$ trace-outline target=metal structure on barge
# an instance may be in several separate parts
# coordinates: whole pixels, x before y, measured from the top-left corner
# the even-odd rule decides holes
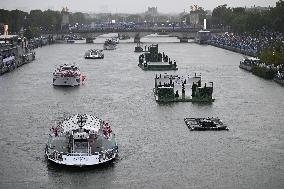
[[[158,44],[155,45],[151,44],[153,45],[149,46],[147,52],[145,49],[144,53],[139,56],[139,63],[138,65],[141,69],[146,70],[164,71],[171,70],[178,70],[177,65],[175,60],[173,61],[164,53],[159,53],[158,50]]]
[[[215,99],[212,98],[213,90],[213,82],[209,82],[208,84],[205,83],[203,88],[201,85],[201,75],[196,74],[192,77],[188,76],[187,77],[175,75],[169,75],[165,74],[165,75],[160,74],[159,77],[156,73],[155,82],[155,87],[153,90],[156,102],[213,102]]]
[[[61,165],[72,166],[77,166],[81,167],[86,166],[91,166],[105,163],[110,162],[115,159],[118,155],[118,146],[116,142],[115,135],[111,129],[110,124],[94,116],[84,114],[82,115],[75,115],[70,117],[66,119],[60,124],[56,127],[53,127],[51,130],[48,141],[46,145],[45,152],[46,157],[50,162]]]

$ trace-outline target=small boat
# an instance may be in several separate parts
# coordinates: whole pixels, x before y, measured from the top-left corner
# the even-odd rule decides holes
[[[117,45],[116,42],[110,39],[107,39],[104,44],[103,48],[105,49],[103,50],[115,50]]]
[[[143,49],[141,45],[141,42],[138,42],[136,47],[135,48],[134,52],[143,52]]]
[[[76,86],[80,85],[81,81],[81,74],[79,68],[79,67],[74,64],[61,64],[63,65],[59,65],[55,70],[53,74],[53,85],[56,86]],[[83,82],[83,79],[82,80]]]
[[[241,62],[240,60],[240,64],[239,67],[243,69],[251,72],[256,65],[260,63],[261,63],[260,59],[252,57],[244,57],[244,58]]]
[[[90,49],[92,50],[88,50],[85,54],[85,59],[103,59],[104,57],[104,55],[103,50],[97,49]]]
[[[119,38],[118,37],[114,37],[111,39],[115,44],[119,44]]]
[[[119,35],[119,40],[126,40],[131,38],[127,35],[121,35],[120,37]]]
[[[85,114],[81,115],[77,114],[65,119],[62,123],[55,127],[51,127],[51,132],[49,135],[48,141],[45,148],[45,155],[48,160],[49,161],[58,165],[73,166],[81,167],[92,166],[106,163],[115,160],[118,156],[118,146],[116,142],[115,135],[112,130],[110,126],[107,122],[100,119],[94,116]]]
[[[209,118],[184,118],[184,120],[186,124],[191,131],[199,131],[212,130],[216,131],[223,130],[229,130],[226,125],[223,124],[222,120],[220,120],[217,116],[216,118],[212,117],[211,118],[207,117]]]
[[[93,39],[94,40],[93,38],[86,38],[86,42],[87,44],[90,43],[94,43]]]

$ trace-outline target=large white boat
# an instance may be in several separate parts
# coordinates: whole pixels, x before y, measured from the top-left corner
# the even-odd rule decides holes
[[[59,65],[55,70],[53,74],[53,85],[56,86],[76,86],[80,85],[81,81],[81,74],[79,68],[74,64],[62,64],[64,65]]]
[[[104,55],[103,50],[97,49],[90,49],[92,50],[88,50],[85,54],[85,59],[103,59],[104,57]]]
[[[52,128],[49,137],[45,150],[45,154],[48,160],[54,163],[62,165],[71,166],[79,166],[79,167],[96,165],[106,163],[111,161],[115,159],[118,155],[118,146],[115,139],[115,135],[112,131],[110,125],[106,122],[94,116],[83,114],[85,115],[75,115],[70,117],[66,119],[60,124],[56,127]]]
[[[107,39],[104,43],[104,47],[103,45],[104,50],[115,50],[117,45],[116,41],[115,41],[111,39]]]

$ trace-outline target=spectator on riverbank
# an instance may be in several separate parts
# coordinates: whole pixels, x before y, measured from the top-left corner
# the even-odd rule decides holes
[[[260,30],[259,30],[252,34],[248,33],[239,34],[229,33],[225,33],[220,35],[216,35],[211,37],[210,41],[219,45],[223,45],[242,50],[246,51],[250,53],[257,54],[266,49],[274,49],[277,45],[277,47],[279,51],[284,53],[284,37],[283,33],[270,31],[264,28]]]

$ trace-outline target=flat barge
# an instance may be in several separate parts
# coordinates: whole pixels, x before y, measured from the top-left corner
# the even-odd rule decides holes
[[[223,124],[222,120],[221,120],[217,117],[213,117],[209,118],[210,117],[206,118],[184,118],[185,123],[191,131],[204,131],[208,130],[215,131],[225,130],[229,130],[226,125]]]
[[[177,65],[175,59],[173,62],[164,52],[162,53],[158,52],[158,44],[154,45],[149,46],[147,52],[145,49],[144,53],[139,56],[139,62],[138,66],[143,70],[148,71],[150,70],[159,71],[178,70]]]

